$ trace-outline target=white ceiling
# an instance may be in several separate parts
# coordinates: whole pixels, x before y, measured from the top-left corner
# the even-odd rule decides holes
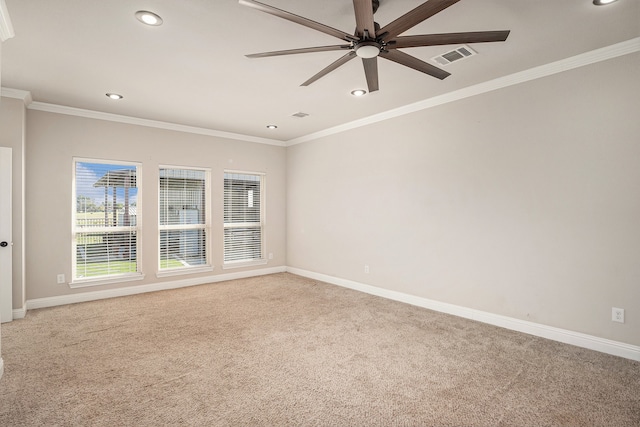
[[[512,30],[507,42],[471,45],[480,54],[444,68],[453,74],[443,81],[379,58],[380,91],[358,98],[350,96],[350,90],[367,87],[361,62],[355,59],[306,88],[299,85],[345,53],[327,52],[254,59],[245,58],[244,54],[342,43],[339,39],[241,5],[235,0],[5,0],[16,36],[2,43],[2,86],[31,92],[34,101],[284,141],[289,140],[497,78],[638,37],[640,33],[640,0],[622,0],[607,6],[594,6],[591,0],[463,0],[404,33],[411,34],[493,30]],[[356,26],[351,0],[260,0],[268,4],[351,33]],[[375,19],[383,26],[425,1],[420,0],[381,0]],[[150,10],[162,16],[164,24],[158,27],[144,26],[133,17],[137,10]],[[455,45],[405,49],[407,53],[427,61]],[[104,95],[108,92],[122,93],[125,99],[113,102]],[[310,114],[305,119],[291,116],[301,111]],[[271,123],[279,125],[277,130],[265,129]]]

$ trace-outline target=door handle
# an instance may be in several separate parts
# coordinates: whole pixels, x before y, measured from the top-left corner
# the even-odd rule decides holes
[[[0,241],[0,247],[4,247],[8,246],[8,243],[6,241],[2,241],[1,243]]]

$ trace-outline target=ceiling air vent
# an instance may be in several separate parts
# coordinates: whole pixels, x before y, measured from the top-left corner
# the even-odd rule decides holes
[[[477,54],[473,49],[466,45],[464,45],[452,50],[445,53],[432,58],[432,60],[441,65],[447,65],[454,62],[473,56]]]

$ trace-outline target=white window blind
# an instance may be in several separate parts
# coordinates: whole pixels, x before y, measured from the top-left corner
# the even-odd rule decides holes
[[[224,260],[226,264],[260,260],[264,258],[263,251],[264,204],[263,195],[264,175],[258,174],[226,172],[224,176]]]
[[[140,193],[137,180],[139,164],[110,163],[89,160],[85,161],[74,159],[74,195],[75,205],[72,230],[74,251],[73,280],[78,281],[98,279],[107,277],[139,274],[138,254],[139,218],[140,213],[139,198]]]
[[[209,264],[207,246],[209,231],[209,224],[207,208],[207,202],[209,174],[207,170],[176,168],[161,168],[159,175],[159,246],[160,270],[189,268],[205,266]]]

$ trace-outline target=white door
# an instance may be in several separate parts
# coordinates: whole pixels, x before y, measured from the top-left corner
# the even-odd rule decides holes
[[[12,218],[11,195],[12,167],[12,148],[0,147],[0,322],[7,322],[13,320],[12,307]]]

